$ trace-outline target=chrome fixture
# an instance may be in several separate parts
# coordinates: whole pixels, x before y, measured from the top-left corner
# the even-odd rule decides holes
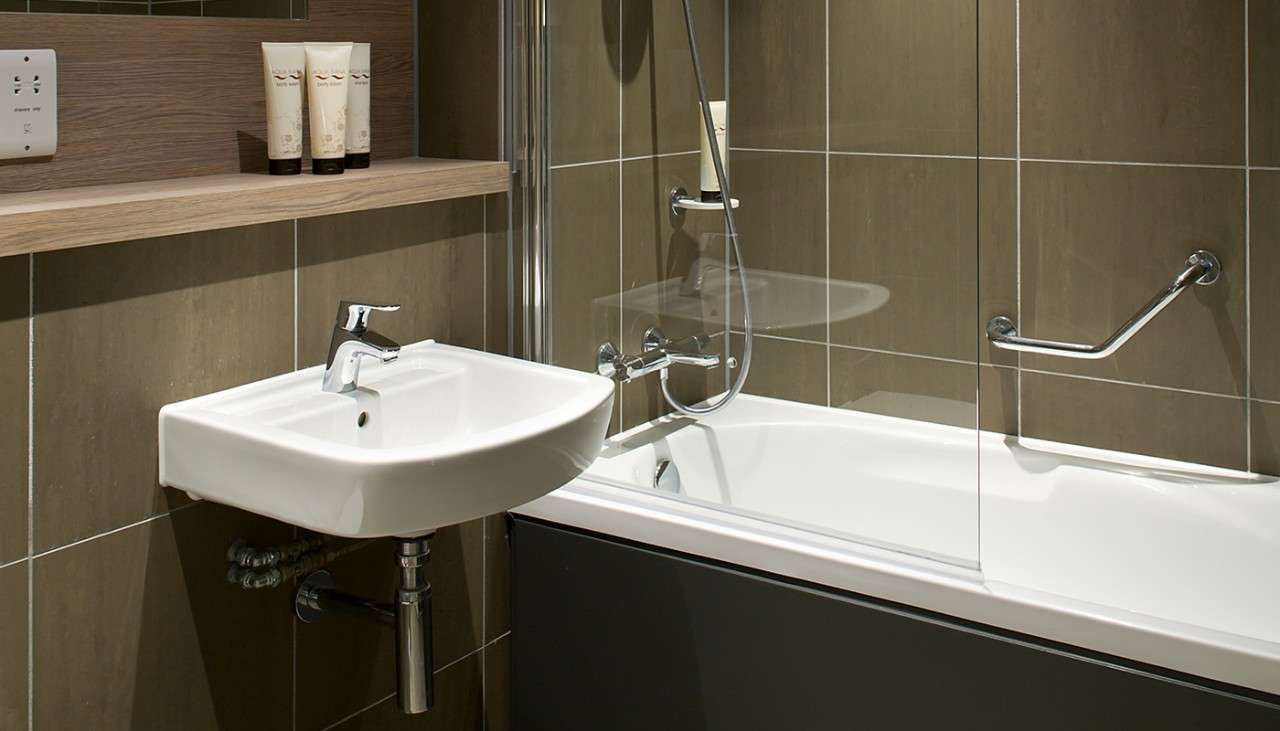
[[[699,211],[720,211],[724,209],[724,201],[707,202],[697,198],[691,197],[683,187],[676,187],[670,191],[671,210],[674,215],[681,216],[686,210]],[[731,206],[735,209],[740,207],[740,200],[731,198]]]
[[[679,470],[675,463],[669,459],[660,459],[656,466],[653,485],[655,490],[678,494],[682,491],[682,484]]]
[[[712,155],[717,180],[723,199],[718,206],[723,212],[727,234],[730,238],[742,291],[744,344],[739,371],[727,391],[704,406],[687,405],[680,401],[670,390],[667,368],[661,368],[661,390],[666,401],[679,413],[694,416],[714,413],[731,403],[745,386],[752,360],[754,335],[750,295],[734,210],[737,202],[733,199],[724,161],[724,152],[720,147],[715,131],[716,127],[712,113],[690,0],[682,0],[689,49],[701,107],[704,127]],[[673,211],[689,208],[701,208],[703,204],[699,201],[697,206],[678,200],[679,195],[672,194]]]
[[[426,576],[426,565],[430,555],[429,536],[396,539],[396,557],[400,575],[400,583],[394,603],[386,603],[354,596],[336,590],[333,576],[328,571],[318,571],[304,578],[295,594],[295,613],[303,622],[314,622],[331,613],[339,613],[395,628],[397,633],[398,706],[404,714],[418,714],[428,711],[434,703],[433,656],[431,629],[431,587]]]
[[[1188,288],[1193,284],[1207,286],[1217,281],[1222,271],[1218,258],[1209,251],[1199,250],[1192,253],[1185,262],[1185,269],[1135,315],[1099,345],[1092,345],[1033,339],[1020,336],[1011,318],[1000,316],[992,319],[987,325],[987,336],[994,346],[1001,349],[1081,359],[1101,359],[1112,355]]]
[[[646,332],[642,340],[642,355],[630,356],[621,353],[613,343],[607,342],[599,347],[597,358],[597,373],[622,384],[655,372],[662,372],[665,383],[667,369],[674,365],[686,365],[713,368],[720,364],[720,358],[717,354],[703,352],[710,339],[704,335],[696,335],[677,341],[668,340],[659,328],[651,327]]]
[[[340,304],[330,346],[324,375],[323,390],[330,393],[346,393],[356,389],[359,375],[360,361],[364,358],[374,358],[384,363],[396,360],[399,355],[400,345],[381,335],[368,329],[368,318],[373,311],[394,312],[400,310],[400,305],[380,305],[366,304],[344,300]]]
[[[281,586],[297,577],[314,572],[340,558],[367,546],[372,540],[344,542],[330,536],[315,534],[284,545],[259,550],[243,540],[235,540],[228,549],[226,556],[228,563],[227,582],[246,590],[271,589]]]

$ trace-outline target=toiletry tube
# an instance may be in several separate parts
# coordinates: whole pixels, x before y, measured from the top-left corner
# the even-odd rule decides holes
[[[312,165],[312,174],[323,175],[342,174],[345,166],[349,68],[352,50],[352,43],[307,43],[305,47],[307,69]]]
[[[302,101],[306,56],[303,44],[293,43],[262,43],[264,67],[267,120],[267,141],[270,175],[298,175],[302,170],[303,134]]]
[[[698,105],[698,125],[701,132],[701,189],[703,202],[721,202],[723,198],[715,168],[714,158],[707,132],[701,105]],[[718,147],[727,167],[727,101],[713,101],[709,103]]]
[[[346,156],[345,165],[347,169],[361,169],[370,167],[371,151],[371,45],[367,43],[355,43],[352,50],[348,92],[348,119],[346,141]]]

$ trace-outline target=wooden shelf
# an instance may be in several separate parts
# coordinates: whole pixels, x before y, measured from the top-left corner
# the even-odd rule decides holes
[[[334,176],[271,176],[264,174],[233,174],[0,195],[0,256],[6,256],[256,224],[506,192],[510,186],[509,163],[412,158],[375,162],[372,168]]]

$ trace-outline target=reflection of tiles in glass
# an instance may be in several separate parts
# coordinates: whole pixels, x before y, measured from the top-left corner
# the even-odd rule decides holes
[[[306,19],[308,0],[49,0],[0,0],[0,11],[15,12],[136,15],[203,17],[270,18],[281,19]]]

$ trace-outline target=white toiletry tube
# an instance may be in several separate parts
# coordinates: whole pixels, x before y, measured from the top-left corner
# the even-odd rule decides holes
[[[307,69],[312,165],[312,174],[321,175],[343,174],[345,168],[349,70],[353,43],[307,43],[305,47]]]
[[[347,169],[361,169],[370,167],[371,153],[371,43],[355,43],[352,50],[348,92],[348,116],[345,165]]]
[[[296,175],[301,173],[303,152],[303,129],[302,106],[306,54],[304,45],[299,43],[262,43],[264,67],[267,125],[268,168],[271,175]]]
[[[701,104],[698,108],[698,125],[701,130],[701,183],[702,201],[707,202],[719,202],[723,200],[720,186],[715,167],[714,158],[707,132]],[[727,167],[727,101],[713,101],[709,103],[719,151]]]

